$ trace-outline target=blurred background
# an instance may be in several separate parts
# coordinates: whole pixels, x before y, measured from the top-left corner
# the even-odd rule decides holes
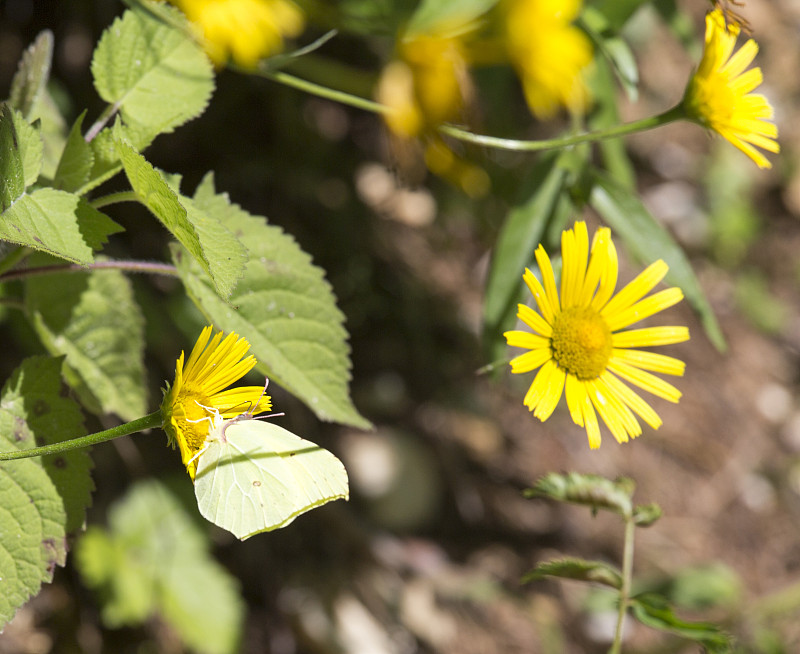
[[[207,113],[150,146],[147,159],[164,170],[183,174],[183,190],[191,192],[208,169],[234,202],[286,229],[328,274],[351,336],[354,404],[376,427],[367,433],[321,423],[300,403],[273,385],[274,405],[287,414],[280,424],[336,453],[348,467],[353,498],[305,514],[287,528],[241,542],[201,520],[181,461],[159,430],[93,448],[95,491],[88,524],[104,526],[131,488],[143,480],[159,479],[178,497],[195,528],[210,539],[213,556],[234,579],[245,609],[241,652],[252,653],[455,654],[605,652],[616,619],[612,595],[567,582],[520,583],[520,577],[540,561],[568,554],[620,563],[623,528],[616,517],[524,498],[521,492],[548,471],[574,471],[635,478],[637,503],[658,502],[665,516],[651,528],[638,530],[635,569],[640,586],[665,591],[686,618],[714,620],[736,635],[741,652],[799,652],[800,648],[800,172],[797,162],[800,118],[800,5],[794,0],[752,0],[737,10],[748,19],[761,50],[756,62],[764,71],[763,91],[775,108],[782,151],[770,171],[760,171],[738,150],[694,125],[678,124],[626,138],[642,199],[685,248],[729,342],[724,354],[712,346],[685,302],[666,312],[662,324],[689,324],[693,340],[668,349],[688,364],[679,405],[653,401],[665,424],[622,447],[605,431],[602,449],[593,452],[563,406],[543,425],[521,405],[530,377],[476,374],[488,362],[481,347],[482,296],[489,256],[517,188],[538,156],[459,146],[459,153],[488,172],[492,191],[477,200],[421,169],[404,165],[378,117],[254,77],[222,70]],[[171,622],[155,611],[139,625],[111,628],[103,612],[104,598],[88,589],[73,557],[0,635],[0,653],[189,652]],[[124,5],[112,0],[5,0],[0,3],[0,96],[5,97],[22,50],[45,28],[56,35],[52,91],[71,122],[87,106],[89,122],[103,110],[88,69],[94,44]],[[393,49],[396,32],[415,4],[409,0],[343,0],[328,4],[300,39],[305,44],[334,26],[340,33],[292,72],[367,96]],[[678,1],[671,26],[663,19],[672,5],[660,0],[640,8],[623,33],[636,52],[642,82],[637,103],[621,100],[624,119],[649,116],[677,103],[700,52],[703,16],[709,5],[701,0]],[[150,406],[155,410],[181,350],[190,348],[204,322],[175,279],[136,276],[133,282],[146,319]],[[511,70],[498,67],[476,72],[476,127],[481,131],[530,139],[559,132],[567,123],[539,124],[531,118]],[[108,255],[167,261],[167,234],[140,206],[117,205],[110,214],[128,231],[112,238]],[[0,325],[0,339],[26,345],[24,352],[2,348],[0,368],[4,380],[26,355],[43,352],[23,320],[8,311]],[[625,652],[696,652],[698,646],[628,623]],[[621,252],[623,283],[639,271]],[[115,424],[109,416],[89,425],[91,431]],[[117,178],[103,188],[124,188]]]

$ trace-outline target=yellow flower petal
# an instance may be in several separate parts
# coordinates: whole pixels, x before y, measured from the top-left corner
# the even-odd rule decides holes
[[[529,350],[511,361],[512,373],[526,373],[539,369],[524,398],[524,403],[542,422],[551,416],[563,393],[572,421],[586,430],[591,448],[599,447],[601,439],[598,414],[619,443],[641,435],[642,429],[637,416],[654,429],[662,425],[659,416],[624,380],[668,401],[677,402],[682,393],[651,372],[681,376],[686,366],[682,361],[662,354],[634,349],[677,343],[689,339],[688,328],[680,326],[654,327],[624,331],[617,331],[673,305],[683,297],[679,288],[670,288],[648,295],[668,271],[663,260],[653,264],[615,295],[618,267],[616,252],[608,228],[599,229],[592,242],[591,251],[585,223],[579,222],[562,235],[562,276],[559,295],[550,259],[540,244],[535,253],[544,281],[540,284],[531,271],[526,269],[524,278],[542,314],[526,305],[519,305],[519,318],[534,332],[510,331],[505,333],[508,345]]]

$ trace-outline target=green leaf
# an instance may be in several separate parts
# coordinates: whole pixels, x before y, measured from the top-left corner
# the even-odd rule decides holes
[[[144,372],[144,322],[128,279],[118,270],[97,270],[86,274],[57,274],[33,277],[26,282],[26,307],[36,331],[48,352],[66,357],[65,378],[78,394],[83,404],[96,413],[114,413],[127,421],[141,417],[146,412],[147,402]]]
[[[23,195],[9,208],[3,212],[0,222],[0,238],[36,249],[79,264],[87,265],[94,260],[92,249],[99,249],[110,234],[121,231],[120,227],[106,216],[90,206],[78,196],[62,191],[49,188],[40,188],[32,193]]]
[[[167,132],[201,114],[207,105],[214,87],[213,69],[210,62],[200,47],[189,35],[189,25],[183,31],[155,18],[143,8],[127,11],[106,29],[95,51],[91,66],[97,91],[104,100],[117,106],[126,123],[150,128],[159,133]],[[174,9],[170,12],[178,23],[186,24],[180,12]]]
[[[222,225],[218,219],[207,214],[188,199],[181,200],[159,171],[155,169],[127,143],[118,142],[117,147],[126,174],[137,197],[167,228],[191,254],[213,281],[217,293],[224,298],[229,298],[241,276],[245,260],[244,248],[231,231]]]
[[[85,509],[89,503],[92,484],[89,474],[90,465],[87,452],[72,452],[54,457],[25,459],[0,463],[0,625],[8,622],[27,599],[38,591],[42,583],[51,581],[55,566],[64,564],[67,551],[67,534],[79,529],[85,518]],[[59,396],[61,361],[44,357],[34,357],[24,361],[4,385],[0,402],[0,450],[29,449],[37,445],[85,436],[80,411],[73,401]]]
[[[75,263],[86,265],[93,261],[93,251],[83,238],[80,227],[78,213],[81,198],[66,192],[42,187],[30,194],[26,194],[18,198],[14,204],[3,212],[0,222],[0,238],[46,252]]]
[[[6,104],[1,104],[0,109],[0,212],[6,211],[23,193],[25,188],[23,163],[12,109]]]
[[[619,111],[617,88],[608,62],[601,58],[596,58],[593,67],[594,72],[591,78],[591,92],[594,98],[594,105],[589,118],[589,126],[593,131],[612,127],[622,122]],[[636,172],[627,152],[625,139],[615,138],[601,140],[595,144],[600,152],[604,166],[610,176],[626,188],[636,189]]]
[[[498,0],[422,0],[409,21],[406,30],[406,35],[429,34],[456,35],[465,31],[492,8],[497,4]]]
[[[86,114],[85,110],[77,119],[71,129],[57,168],[52,187],[67,191],[74,192],[78,190],[88,182],[95,162],[92,146],[86,142],[82,133],[82,124]]]
[[[238,651],[244,610],[235,579],[208,554],[208,542],[177,500],[162,483],[153,480],[136,484],[122,500],[113,505],[109,512],[109,531],[92,528],[78,544],[76,555],[77,565],[87,585],[97,590],[103,599],[102,618],[108,627],[137,626],[156,613],[172,627],[188,648],[201,654],[233,654]]]
[[[206,519],[244,540],[259,533],[284,527],[300,515],[333,500],[349,498],[348,476],[342,463],[330,452],[313,443],[303,439],[273,423],[254,419],[235,419],[227,421],[217,412],[199,460],[195,480],[195,492],[200,512]]]
[[[488,275],[484,308],[484,335],[491,360],[501,356],[504,343],[502,333],[504,327],[510,328],[523,285],[522,276],[525,268],[533,259],[535,249],[542,239],[545,229],[557,211],[569,170],[559,164],[560,157],[546,155],[532,170],[523,183],[524,196],[509,212],[497,241]]]
[[[649,0],[594,0],[595,10],[604,16],[614,30],[620,30],[631,16],[637,11],[639,7],[645,4],[649,4]]]
[[[636,526],[643,527],[648,527],[652,525],[662,517],[663,512],[660,506],[654,502],[646,505],[641,505],[634,507],[633,514],[633,521]]]
[[[663,226],[659,224],[642,203],[632,192],[599,171],[594,171],[592,189],[589,203],[622,239],[631,253],[642,263],[650,263],[658,258],[662,259],[670,266],[666,279],[682,289],[687,299],[697,313],[711,342],[722,352],[726,349],[725,339],[710,305],[704,294],[685,254]]]
[[[617,479],[613,481],[597,475],[573,473],[564,474],[550,473],[538,480],[534,487],[526,490],[524,494],[529,498],[545,498],[590,506],[593,510],[604,509],[626,516],[632,516],[633,506],[631,500],[635,486],[633,480],[623,477]]]
[[[582,25],[592,39],[598,50],[610,64],[619,81],[631,102],[636,102],[638,98],[638,70],[633,52],[625,41],[617,34],[604,14],[587,5],[582,14]]]
[[[197,264],[181,249],[173,248],[173,259],[190,296],[205,315],[221,329],[246,336],[259,363],[258,369],[306,403],[319,418],[366,428],[370,425],[356,410],[349,397],[350,361],[342,315],[323,273],[299,247],[293,239],[277,227],[265,224],[264,218],[250,215],[228,200],[227,195],[215,195],[213,177],[208,175],[201,184],[194,195],[196,205],[238,235],[248,250],[248,260],[244,274],[228,304],[219,298]]]
[[[120,172],[123,168],[117,148],[117,141],[121,140],[129,144],[138,152],[146,148],[157,135],[157,131],[126,125],[118,118],[114,125],[105,128],[89,143],[93,159],[93,164],[87,180],[75,191],[78,195],[82,195],[90,191]]]
[[[636,596],[630,599],[630,606],[633,614],[641,623],[658,630],[675,634],[702,644],[709,654],[725,654],[732,651],[732,639],[717,626],[706,622],[690,622],[682,620],[675,615],[665,599],[659,595],[647,593]]]
[[[622,588],[622,577],[620,571],[608,564],[600,561],[589,561],[577,558],[568,557],[563,559],[540,563],[522,578],[523,583],[540,579],[549,576],[598,583],[617,589]]]
[[[26,119],[32,119],[35,106],[46,86],[50,73],[54,43],[53,33],[49,30],[41,31],[34,41],[23,54],[11,84],[9,104],[20,112]]]
[[[31,185],[38,179],[42,167],[43,151],[43,143],[38,129],[34,127],[25,120],[20,112],[12,109],[11,114],[14,123],[23,171],[25,188]]]

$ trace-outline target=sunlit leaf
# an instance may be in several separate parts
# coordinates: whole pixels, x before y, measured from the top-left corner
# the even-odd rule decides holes
[[[159,172],[127,143],[118,142],[117,147],[125,172],[136,196],[164,225],[197,261],[213,281],[217,293],[224,298],[229,297],[242,273],[245,260],[244,248],[238,238],[215,217],[210,216],[188,199],[181,199],[169,185],[163,175]]]
[[[146,411],[147,400],[144,373],[144,321],[134,297],[129,280],[118,270],[97,270],[84,274],[50,275],[33,277],[26,282],[26,306],[37,333],[50,354],[66,356],[65,376],[85,404],[97,413],[115,413],[126,421],[141,417]]]
[[[157,132],[167,132],[201,114],[207,105],[214,87],[213,68],[200,47],[185,30],[178,29],[155,17],[140,7],[126,12],[106,29],[94,53],[91,68],[98,94],[107,102],[118,106],[125,123],[151,128]],[[181,13],[173,8],[171,12],[175,21],[186,23]]]
[[[215,325],[226,332],[234,331],[246,337],[251,345],[251,351],[259,361],[259,369],[306,403],[319,418],[364,427],[370,425],[356,410],[349,397],[350,364],[347,333],[343,327],[343,317],[321,269],[312,264],[310,256],[301,250],[293,239],[277,227],[266,225],[264,218],[251,215],[229,201],[226,195],[214,193],[213,177],[207,176],[194,195],[195,205],[236,234],[249,251],[245,273],[227,303],[220,298],[198,264],[181,249],[173,248],[173,258],[190,297]]]
[[[9,99],[9,104],[20,112],[26,119],[33,119],[32,113],[38,101],[45,89],[50,73],[54,43],[53,33],[49,30],[41,31],[34,41],[23,54],[11,84]]]
[[[0,463],[0,625],[8,622],[27,599],[38,592],[41,584],[51,580],[56,566],[65,564],[67,549],[67,535],[79,529],[84,520],[92,485],[89,474],[90,462],[85,451],[43,458],[30,458]],[[38,445],[79,437],[85,434],[79,409],[72,400],[59,396],[61,360],[35,356],[23,362],[4,385],[0,402],[0,450],[30,449]]]

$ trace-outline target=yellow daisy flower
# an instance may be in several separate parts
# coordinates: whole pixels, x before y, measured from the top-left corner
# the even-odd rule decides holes
[[[505,39],[509,58],[519,74],[527,102],[534,115],[540,119],[552,118],[562,105],[575,112],[583,112],[588,102],[589,96],[583,74],[592,59],[592,46],[587,36],[570,23],[580,12],[581,0],[505,0],[501,5],[504,11]]]
[[[586,223],[577,221],[574,228],[562,232],[562,270],[559,296],[550,259],[540,244],[535,254],[542,276],[542,283],[527,268],[523,278],[535,299],[539,312],[523,304],[518,305],[518,318],[534,331],[510,331],[505,333],[508,345],[530,350],[511,361],[512,372],[519,374],[539,369],[524,399],[524,404],[543,422],[551,416],[564,391],[572,420],[587,431],[590,447],[594,449],[600,446],[601,439],[597,412],[620,443],[641,434],[641,427],[634,413],[656,430],[662,423],[658,415],[625,381],[672,402],[677,402],[682,393],[649,371],[682,376],[685,366],[682,361],[660,354],[632,349],[677,343],[689,339],[688,327],[651,327],[629,330],[625,328],[679,302],[684,296],[675,286],[645,297],[665,276],[668,266],[661,260],[654,263],[614,296],[618,273],[617,254],[608,228],[598,228],[590,248]]]
[[[213,328],[209,325],[201,333],[185,365],[183,351],[177,360],[174,383],[166,389],[161,408],[163,419],[162,427],[167,434],[171,446],[178,445],[184,465],[193,481],[197,465],[196,455],[202,449],[209,431],[209,419],[216,410],[228,420],[247,412],[254,415],[271,409],[271,398],[263,393],[264,387],[253,386],[222,390],[241,378],[255,366],[256,360],[252,354],[242,359],[250,346],[247,340],[232,333],[223,339],[220,331],[208,342]]]
[[[169,0],[180,8],[201,34],[204,46],[209,56],[215,64],[222,65],[230,58],[242,66],[252,68],[263,58],[274,54],[282,49],[284,37],[293,37],[300,34],[304,26],[304,17],[299,8],[289,0]]]
[[[771,163],[756,147],[775,153],[780,152],[777,141],[777,128],[774,123],[768,122],[773,116],[773,108],[764,96],[752,93],[761,83],[763,79],[760,67],[747,70],[758,52],[758,44],[751,38],[734,54],[734,47],[741,28],[736,24],[726,23],[725,16],[719,8],[706,14],[705,49],[698,69],[689,82],[683,101],[683,106],[689,118],[719,134],[750,157],[761,168],[771,168]]]
[[[462,110],[468,86],[468,69],[465,50],[461,39],[455,36],[446,36],[419,34],[401,40],[398,46],[397,58],[386,66],[379,80],[376,93],[377,100],[390,109],[384,116],[387,125],[392,132],[403,138],[414,138],[444,122],[456,118]]]

